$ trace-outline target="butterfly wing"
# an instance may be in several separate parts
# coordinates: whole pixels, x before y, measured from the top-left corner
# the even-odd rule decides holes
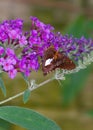
[[[55,55],[56,51],[53,47],[51,47],[47,49],[44,53],[44,55],[42,59],[42,66],[43,74],[45,75],[51,71],[54,70],[54,65],[52,64],[54,55]]]
[[[62,52],[58,52],[52,47],[48,49],[47,49],[44,54],[43,58],[42,65],[43,74],[45,75],[50,72],[56,69],[57,68],[63,69],[70,70],[74,69],[76,66],[72,60],[68,57],[63,54]]]
[[[69,70],[75,69],[76,67],[75,63],[68,57],[66,56],[61,52],[59,52],[58,55],[58,57],[55,62],[56,62],[56,67],[59,68]]]

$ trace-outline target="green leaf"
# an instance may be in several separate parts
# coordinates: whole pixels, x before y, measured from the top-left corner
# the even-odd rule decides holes
[[[84,20],[86,21],[85,28],[85,32],[84,30],[85,34],[87,34],[88,37],[91,38],[89,37],[93,38],[93,19],[91,20]],[[86,36],[87,35],[85,35],[85,36]]]
[[[27,129],[32,130],[61,130],[60,128],[56,123],[40,114],[30,109],[20,107],[14,106],[3,106],[5,107],[0,107],[0,118],[9,122],[20,126]]]
[[[26,103],[29,99],[31,92],[28,88],[24,93],[23,98],[24,103]]]
[[[4,120],[0,119],[0,130],[10,130],[11,128],[11,124],[8,122]]]
[[[4,95],[5,97],[6,95],[6,88],[2,79],[0,77],[0,87]]]
[[[87,18],[83,16],[79,16],[74,22],[70,23],[69,27],[66,28],[65,33],[70,34],[71,36],[71,34],[75,36],[75,37],[79,37],[84,36],[87,38],[93,37],[93,20],[91,19],[92,20],[86,19]]]
[[[66,27],[68,28],[64,31],[67,33],[71,35],[71,34],[77,37],[82,37],[80,36],[84,35],[85,23],[85,17],[81,16],[79,16],[72,24],[71,23],[69,27]]]
[[[69,76],[71,77],[68,76],[67,80],[69,77],[70,82],[69,80],[68,83],[66,82],[63,83],[62,81],[62,85],[65,87],[62,87],[63,94],[62,92],[63,98],[63,105],[65,105],[65,106],[69,105],[69,104],[77,95],[82,89],[83,88],[85,83],[86,83],[88,77],[91,71],[91,67],[88,68],[84,70],[79,71],[79,72],[72,75]]]

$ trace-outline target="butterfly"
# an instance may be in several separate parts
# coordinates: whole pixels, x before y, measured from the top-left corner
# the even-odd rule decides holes
[[[45,50],[42,60],[42,70],[44,75],[46,75],[50,72],[56,69],[57,68],[69,70],[71,70],[77,67],[76,66],[75,64],[70,58],[63,54],[63,52],[60,52],[56,50],[53,46],[51,46]]]

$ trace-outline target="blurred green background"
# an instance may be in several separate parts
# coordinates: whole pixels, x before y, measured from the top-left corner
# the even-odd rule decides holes
[[[69,75],[66,76],[66,80],[65,81],[61,81],[61,87],[58,82],[59,81],[53,81],[33,91],[31,94],[30,100],[25,104],[23,103],[22,98],[23,97],[20,97],[4,104],[5,105],[10,105],[21,106],[33,109],[41,113],[50,118],[59,124],[63,130],[92,130],[93,128],[93,118],[86,114],[87,111],[93,110],[93,64],[89,66],[88,65],[87,69],[81,71],[77,73]],[[30,22],[29,17],[32,15],[37,17],[42,21],[45,23],[49,23],[53,25],[54,26],[56,31],[60,31],[63,34],[72,34],[77,37],[81,37],[83,34],[86,38],[91,37],[93,38],[93,0],[0,0],[0,21],[13,18],[13,19],[17,18],[21,18],[25,20],[24,30],[29,29],[31,23]],[[16,94],[19,93],[27,88],[27,86],[23,79],[21,75],[19,73],[17,76],[14,80],[10,80],[6,74],[4,74],[3,77],[6,86],[7,92],[7,98]],[[8,123],[3,121],[4,120],[0,120],[0,130],[26,130],[22,128]],[[31,79],[35,79],[37,83],[39,83],[49,78],[53,75],[52,73],[45,77],[43,75],[41,71],[37,72],[39,73],[33,72],[31,74]],[[0,99],[1,101],[5,99],[0,89]]]

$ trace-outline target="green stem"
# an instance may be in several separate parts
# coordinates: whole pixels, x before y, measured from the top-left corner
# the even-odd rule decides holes
[[[11,97],[9,97],[9,98],[4,100],[0,102],[0,105],[10,101],[18,97],[23,95],[25,91],[24,91],[20,93]],[[39,84],[35,87],[33,87],[29,90],[32,91],[33,91],[33,90],[38,88],[48,83],[53,80],[54,80],[54,78],[50,78],[52,79],[49,79]]]

